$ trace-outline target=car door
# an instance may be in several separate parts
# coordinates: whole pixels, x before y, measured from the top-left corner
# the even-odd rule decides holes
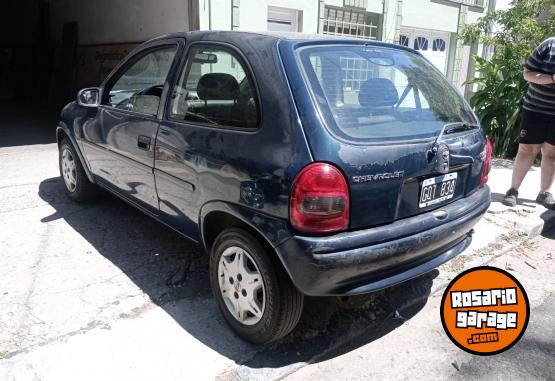
[[[238,169],[237,161],[242,160],[243,152],[251,134],[257,131],[259,116],[259,104],[252,76],[244,58],[238,51],[224,44],[214,43],[197,43],[191,45],[186,58],[176,74],[176,83],[169,98],[166,116],[162,121],[156,144],[155,173],[156,184],[160,202],[160,219],[194,239],[198,234],[198,213],[205,199],[221,200],[229,198],[230,190],[238,192],[241,186],[245,187],[250,179],[249,175]],[[222,182],[229,186],[222,187]]]
[[[167,90],[170,73],[180,46],[180,40],[164,40],[159,42],[147,45],[127,59],[109,78],[105,83],[102,90],[102,101],[95,118],[83,127],[83,144],[89,164],[99,182],[152,213],[158,214],[158,200],[153,176],[154,160],[154,147],[159,125],[159,111],[162,107]]]

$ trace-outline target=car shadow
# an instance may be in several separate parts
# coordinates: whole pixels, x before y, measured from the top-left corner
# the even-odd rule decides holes
[[[274,344],[258,347],[247,344],[233,334],[223,320],[211,295],[208,272],[208,258],[195,243],[181,236],[113,196],[103,193],[91,204],[76,204],[65,195],[63,182],[60,177],[43,180],[39,186],[39,196],[56,211],[52,214],[41,219],[43,223],[64,220],[105,258],[116,266],[157,305],[167,313],[187,332],[205,345],[241,365],[240,369],[269,368],[280,368],[300,362],[315,362],[339,355],[383,337],[419,312],[424,306],[431,291],[433,280],[438,274],[437,270],[397,286],[372,294],[347,298],[306,298],[305,309],[299,325],[289,336]]]
[[[540,215],[540,216],[544,221],[544,227],[543,227],[541,235],[545,238],[555,240],[555,210],[546,210],[545,212]]]

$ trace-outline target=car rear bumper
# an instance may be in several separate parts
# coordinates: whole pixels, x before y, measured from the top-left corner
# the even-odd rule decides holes
[[[296,287],[304,294],[313,296],[350,295],[366,293],[389,287],[428,272],[456,256],[470,245],[472,229],[486,211],[490,204],[490,190],[486,185],[469,196],[430,212],[397,221],[388,225],[323,237],[305,236],[294,236],[278,246],[276,250]]]

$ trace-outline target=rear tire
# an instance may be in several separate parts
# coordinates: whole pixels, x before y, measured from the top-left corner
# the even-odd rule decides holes
[[[81,162],[72,144],[65,138],[59,145],[59,166],[60,174],[64,183],[64,187],[67,195],[72,199],[79,202],[87,201],[93,198],[97,193],[97,187],[88,178]]]
[[[274,264],[276,254],[268,251],[254,236],[241,228],[230,228],[219,234],[212,246],[210,257],[210,278],[212,290],[221,312],[229,325],[242,339],[254,344],[262,344],[278,340],[292,331],[298,323],[303,310],[304,297],[292,283],[288,275],[279,264]]]

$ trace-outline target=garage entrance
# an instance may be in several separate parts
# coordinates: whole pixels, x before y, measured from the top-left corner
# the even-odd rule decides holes
[[[400,33],[399,44],[417,50],[431,62],[445,75],[447,71],[447,60],[449,49],[449,33],[447,32],[408,28],[402,28]]]
[[[293,9],[271,6],[268,7],[267,28],[268,31],[275,31],[298,32],[302,32],[302,12],[297,10]]]
[[[192,0],[165,0],[163,6],[150,0],[117,1],[107,0],[90,1],[80,0],[3,0],[0,9],[0,147],[18,145],[48,143],[55,141],[54,133],[61,109],[66,104],[75,99],[78,88],[98,86],[109,72],[138,44],[155,36],[179,30],[189,30]]]

